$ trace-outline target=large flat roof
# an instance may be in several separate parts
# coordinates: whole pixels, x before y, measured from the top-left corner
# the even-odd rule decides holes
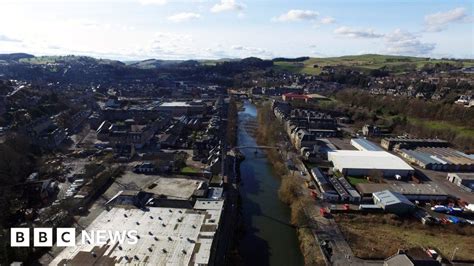
[[[384,151],[368,151],[338,150],[334,151],[328,151],[328,157],[332,162],[342,168],[347,169],[372,169],[389,170],[393,169],[402,170],[414,170],[413,168],[400,158],[394,155]]]
[[[212,244],[220,219],[222,210],[222,201],[214,201],[218,203],[210,204],[211,208],[207,208],[203,206],[196,206],[200,209],[165,208],[159,207],[149,207],[147,211],[141,209],[116,207],[108,211],[104,211],[87,227],[85,231],[104,230],[118,231],[127,230],[137,230],[139,238],[137,244],[130,244],[126,241],[120,244],[111,240],[108,244],[101,247],[81,242],[78,235],[77,246],[66,248],[52,261],[51,265],[61,265],[67,261],[74,264],[83,264],[90,261],[93,255],[92,251],[102,247],[106,251],[94,254],[103,258],[99,261],[109,261],[113,264],[185,265],[202,264],[209,263]]]
[[[416,184],[412,183],[405,183],[399,182],[397,183],[380,183],[382,184],[376,183],[360,183],[356,185],[358,191],[363,194],[370,194],[381,191],[385,190],[389,190],[395,192],[405,195],[427,195],[436,196],[434,195],[443,196],[447,196],[446,192],[437,186],[429,183]]]
[[[179,102],[175,101],[177,102],[165,102],[160,105],[162,107],[189,107],[190,105],[189,103],[185,102]]]

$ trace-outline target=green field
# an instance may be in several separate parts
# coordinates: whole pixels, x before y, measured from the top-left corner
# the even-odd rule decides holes
[[[474,128],[470,127],[460,126],[451,124],[447,122],[437,121],[431,121],[425,120],[409,117],[408,120],[412,123],[421,125],[425,127],[437,130],[451,130],[462,136],[474,138]]]
[[[301,62],[274,61],[274,69],[288,71],[295,73],[310,74],[319,74],[324,66],[341,66],[352,67],[360,70],[361,71],[368,71],[385,67],[394,72],[395,73],[401,73],[410,70],[421,69],[426,63],[457,63],[460,61],[434,59],[418,57],[398,56],[380,55],[369,54],[365,55],[319,58],[311,58]],[[474,60],[461,60],[463,66],[474,66]]]

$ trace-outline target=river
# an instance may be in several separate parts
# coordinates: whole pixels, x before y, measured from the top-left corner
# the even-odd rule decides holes
[[[240,242],[239,250],[245,265],[304,265],[303,258],[301,254],[295,228],[290,225],[290,210],[288,206],[280,201],[278,197],[278,191],[280,184],[280,179],[274,176],[272,172],[270,163],[262,150],[257,150],[259,154],[255,154],[256,149],[241,149],[246,158],[240,165],[241,177],[241,183],[240,190],[243,221],[245,229],[244,235]],[[244,104],[244,111],[239,112],[238,146],[256,146],[256,140],[244,128],[245,121],[251,119],[255,120],[257,113],[256,106],[247,101]]]

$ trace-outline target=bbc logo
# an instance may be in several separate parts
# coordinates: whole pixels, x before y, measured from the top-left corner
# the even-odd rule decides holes
[[[53,247],[53,228],[33,228],[33,247]],[[11,228],[10,232],[10,239],[11,247],[30,247],[30,228]],[[60,247],[75,246],[75,241],[76,233],[75,228],[57,228],[56,231],[57,240],[56,245]]]

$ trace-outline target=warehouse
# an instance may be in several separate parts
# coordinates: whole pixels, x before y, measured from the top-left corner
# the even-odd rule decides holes
[[[346,176],[368,176],[371,170],[382,170],[384,177],[390,177],[392,178],[398,175],[402,177],[408,177],[414,173],[414,169],[402,160],[396,156],[384,151],[363,151],[340,150],[328,152],[328,159],[334,164],[334,169],[340,172]]]
[[[443,201],[448,198],[448,194],[436,185],[431,183],[416,184],[412,183],[397,182],[392,184],[386,183],[364,183],[366,184],[361,183],[356,185],[356,188],[363,197],[371,197],[374,193],[385,190],[389,190],[398,193],[402,194],[410,200],[415,201],[415,200],[422,201]]]
[[[198,200],[193,209],[152,207],[148,207],[146,211],[142,209],[115,207],[107,211],[103,211],[84,231],[91,232],[101,230],[114,231],[118,228],[125,231],[136,230],[138,242],[134,244],[126,241],[121,243],[109,238],[106,245],[98,245],[93,243],[78,241],[75,246],[64,248],[49,265],[131,265],[205,265],[212,264],[213,251],[220,225],[221,216],[223,208],[223,201],[209,200]]]
[[[358,138],[354,138],[356,139],[351,139],[351,145],[355,147],[357,149],[361,151],[383,151],[383,149],[378,146],[374,143],[366,139]]]
[[[447,141],[439,139],[419,139],[400,137],[395,138],[386,138],[382,139],[381,144],[382,147],[388,150],[399,149],[413,149],[419,147],[449,147],[450,144]]]
[[[312,168],[311,171],[311,177],[312,175],[314,181],[318,186],[321,192],[321,193],[320,197],[324,200],[333,201],[337,201],[339,200],[339,196],[338,194],[333,188],[327,179],[325,175],[321,172],[319,168]]]
[[[411,150],[407,149],[401,149],[398,151],[401,156],[405,158],[409,161],[416,164],[425,169],[435,170],[440,171],[470,171],[474,170],[474,159],[464,153],[451,148],[422,147]]]
[[[474,173],[448,173],[447,178],[449,181],[457,185],[467,191],[472,192],[474,191]]]
[[[400,215],[407,214],[415,209],[415,205],[403,195],[399,193],[393,192],[389,190],[386,190],[374,193],[373,194],[374,204],[381,206],[386,212],[394,213]]]

